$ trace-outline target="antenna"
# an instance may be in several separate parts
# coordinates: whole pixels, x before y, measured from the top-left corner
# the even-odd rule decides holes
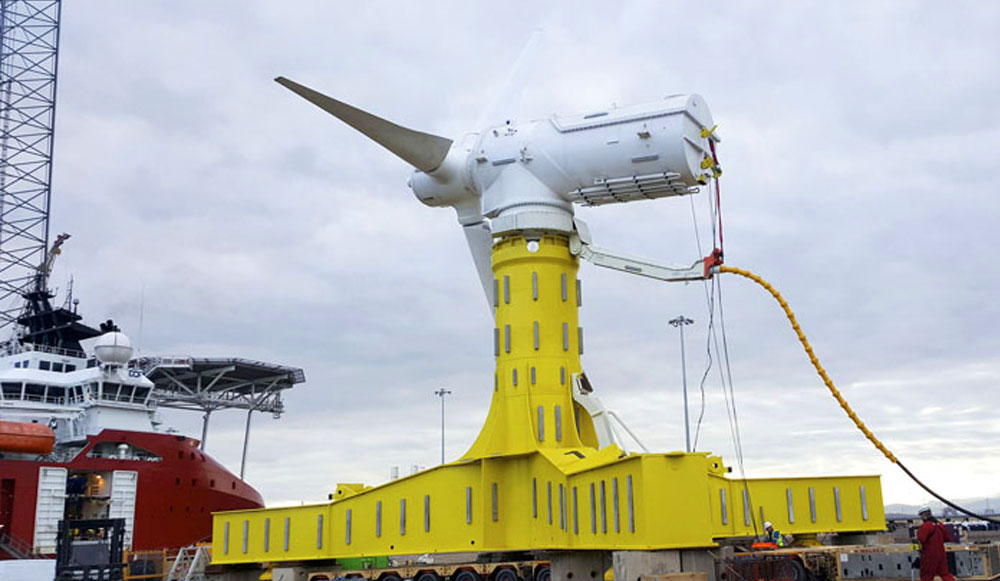
[[[71,275],[68,282],[67,287],[63,308],[71,311],[72,305],[74,304],[73,293],[74,277]]]
[[[24,295],[35,284],[38,265],[46,263],[48,242],[58,53],[61,0],[0,0],[0,329],[13,323],[20,313]]]
[[[140,291],[139,319],[138,322],[138,331],[136,343],[136,354],[141,353],[141,344],[143,331],[144,317],[144,299],[145,285],[143,284]]]

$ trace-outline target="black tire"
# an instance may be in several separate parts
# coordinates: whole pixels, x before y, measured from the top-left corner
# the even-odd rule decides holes
[[[380,577],[379,581],[402,581],[400,576],[394,573],[387,573]]]
[[[519,581],[519,578],[516,572],[512,569],[507,568],[503,568],[494,572],[492,581]]]
[[[483,581],[483,577],[478,573],[471,571],[467,569],[463,569],[455,573],[451,577],[451,581]]]
[[[461,570],[452,576],[452,581],[482,581],[482,577],[474,571],[468,570]]]
[[[791,581],[810,581],[810,575],[802,562],[797,559],[794,559],[789,562],[789,566]]]
[[[551,570],[549,566],[539,566],[535,571],[534,577],[534,581],[551,581]]]
[[[442,579],[437,573],[430,571],[419,574],[413,581],[442,581]]]

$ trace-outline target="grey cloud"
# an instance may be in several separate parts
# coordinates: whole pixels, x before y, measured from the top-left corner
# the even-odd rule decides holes
[[[706,96],[720,125],[727,262],[763,273],[785,293],[831,374],[875,431],[885,436],[918,474],[959,497],[995,494],[995,432],[997,323],[995,152],[1000,142],[995,95],[998,9],[978,3],[845,5],[787,2],[763,14],[754,3],[736,3],[709,14],[696,3],[634,2],[613,11],[598,3],[548,8],[521,2],[485,7],[469,4],[213,3],[209,5],[93,3],[65,11],[52,228],[75,234],[56,266],[59,284],[74,272],[82,310],[92,321],[115,315],[135,338],[142,293],[144,352],[247,356],[305,367],[310,382],[289,392],[284,419],[254,419],[248,476],[270,501],[322,500],[337,481],[384,481],[390,465],[431,464],[437,460],[437,387],[450,387],[447,450],[456,458],[474,439],[489,403],[492,368],[491,325],[453,212],[422,207],[406,189],[407,165],[271,82],[283,73],[408,126],[451,136],[470,129],[535,25],[546,29],[517,117],[542,117],[696,91]],[[927,499],[872,450],[824,390],[775,304],[761,290],[728,275],[722,279],[726,324],[747,470],[754,474],[881,472],[887,501],[919,502]],[[703,287],[636,280],[584,265],[585,367],[602,395],[656,451],[682,448],[677,335],[665,322],[682,311],[697,321],[688,338],[688,369],[693,406],[700,402],[697,382],[704,370],[707,315]],[[684,264],[698,259],[689,200],[664,200],[615,208],[581,209],[600,245]],[[716,366],[706,382],[706,412],[698,445],[736,463]],[[208,449],[238,470],[243,415],[213,417]],[[710,247],[705,193],[694,200],[704,252]],[[198,435],[200,417],[171,414],[171,423]],[[960,483],[941,474],[969,474]]]

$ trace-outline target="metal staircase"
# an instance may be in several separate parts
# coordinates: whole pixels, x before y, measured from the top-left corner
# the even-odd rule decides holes
[[[46,556],[34,553],[30,544],[8,534],[0,534],[0,552],[4,552],[16,559],[37,559],[48,558]]]
[[[211,545],[196,545],[183,548],[178,553],[166,577],[166,581],[205,581],[205,568],[211,559]]]

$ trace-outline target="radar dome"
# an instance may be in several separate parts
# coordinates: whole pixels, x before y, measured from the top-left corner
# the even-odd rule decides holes
[[[133,350],[130,341],[127,336],[120,332],[108,332],[97,338],[94,348],[95,355],[102,364],[109,365],[126,365],[132,356]]]

